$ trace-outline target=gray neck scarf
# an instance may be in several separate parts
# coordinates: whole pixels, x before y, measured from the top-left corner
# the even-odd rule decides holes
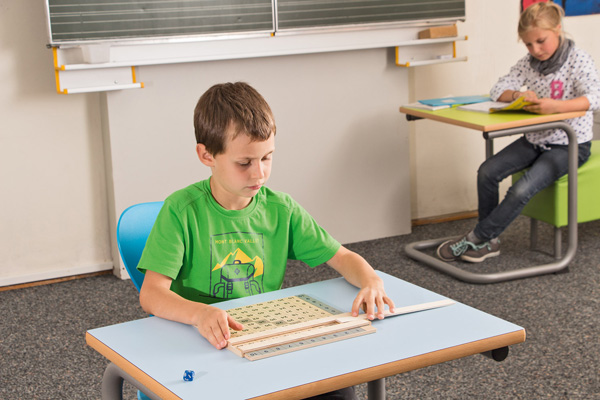
[[[559,70],[567,59],[571,49],[575,43],[571,39],[562,40],[561,38],[561,42],[554,54],[547,60],[541,61],[530,55],[530,66],[535,70],[543,75],[547,75],[555,72]]]

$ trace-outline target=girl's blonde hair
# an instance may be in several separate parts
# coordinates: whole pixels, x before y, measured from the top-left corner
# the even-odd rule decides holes
[[[564,40],[564,32],[561,25],[564,14],[564,10],[558,5],[550,1],[548,2],[539,2],[530,6],[523,11],[520,17],[518,28],[519,38],[530,29],[537,28],[551,30],[556,32],[560,32],[560,37]]]

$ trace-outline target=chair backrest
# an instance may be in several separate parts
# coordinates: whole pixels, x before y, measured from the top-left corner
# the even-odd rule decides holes
[[[120,254],[126,269],[133,283],[139,292],[145,276],[137,270],[137,266],[140,259],[148,237],[163,203],[162,201],[136,204],[124,210],[119,219],[117,227],[117,241]]]

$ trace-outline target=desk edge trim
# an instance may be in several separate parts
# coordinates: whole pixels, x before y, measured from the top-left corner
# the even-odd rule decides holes
[[[361,370],[315,382],[299,387],[294,387],[250,399],[253,400],[265,400],[300,399],[318,394],[305,391],[307,388],[317,386],[322,394],[338,388],[351,386],[430,366],[476,354],[524,342],[526,338],[525,329],[521,328],[515,331],[443,349],[370,368]]]
[[[405,107],[400,107],[399,111],[406,114],[426,119],[434,120],[440,122],[447,123],[453,125],[485,132],[489,132],[540,124],[550,122],[562,121],[578,117],[584,116],[587,111],[579,111],[556,114],[540,114],[538,118],[533,118],[521,120],[500,123],[487,125],[483,125],[454,119],[450,120],[443,116],[437,114],[433,111],[431,112]]]

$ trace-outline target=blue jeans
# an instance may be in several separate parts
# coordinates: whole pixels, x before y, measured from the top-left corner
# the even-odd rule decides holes
[[[496,154],[486,160],[479,168],[477,179],[479,220],[474,232],[479,239],[486,241],[498,237],[519,214],[527,203],[534,195],[554,182],[568,172],[568,145],[546,145],[547,149],[531,144],[523,136]],[[499,203],[499,183],[504,179],[513,174],[526,168],[530,168],[525,173],[508,191],[503,201]],[[578,166],[583,165],[588,159],[590,155],[591,142],[587,142],[578,145]]]

